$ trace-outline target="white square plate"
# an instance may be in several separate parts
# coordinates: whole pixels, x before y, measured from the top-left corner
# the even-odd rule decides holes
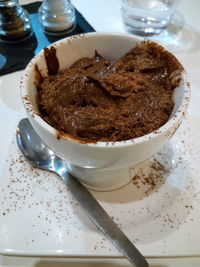
[[[200,152],[200,144],[196,142],[191,130],[191,119],[188,118],[165,148],[152,158],[132,169],[133,181],[128,185],[118,190],[110,192],[93,192],[93,194],[113,219],[145,256],[193,256],[200,255],[199,243],[200,237],[199,229],[200,225],[200,168],[199,164]],[[13,139],[3,174],[0,181],[0,212],[1,216],[0,225],[0,253],[16,255],[77,256],[120,256],[120,254],[104,236],[90,221],[81,209],[59,177],[52,173],[34,168],[28,164],[18,150],[15,140]],[[198,126],[200,121],[198,117]]]

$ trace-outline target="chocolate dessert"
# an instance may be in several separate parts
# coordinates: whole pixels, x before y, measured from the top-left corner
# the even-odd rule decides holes
[[[81,140],[102,141],[119,141],[131,139],[145,135],[154,131],[167,122],[172,111],[174,104],[172,98],[173,90],[178,84],[171,79],[173,72],[178,70],[180,72],[184,69],[175,57],[160,46],[152,42],[144,42],[134,48],[117,61],[112,62],[102,56],[96,51],[93,58],[81,58],[68,68],[62,71],[55,72],[47,77],[43,78],[38,86],[39,104],[39,109],[44,120],[56,129]],[[50,50],[46,52],[49,60]]]

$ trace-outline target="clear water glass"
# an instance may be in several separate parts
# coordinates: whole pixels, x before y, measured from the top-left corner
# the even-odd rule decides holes
[[[121,12],[124,23],[128,30],[136,34],[146,36],[151,35],[158,34],[164,29],[166,29],[170,21],[176,10],[179,0],[121,0]]]

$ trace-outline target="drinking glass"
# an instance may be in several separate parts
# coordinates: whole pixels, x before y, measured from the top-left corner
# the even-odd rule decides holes
[[[128,30],[136,34],[141,35],[151,35],[158,34],[164,29],[166,29],[170,21],[176,10],[179,0],[121,0],[121,12],[123,20]]]

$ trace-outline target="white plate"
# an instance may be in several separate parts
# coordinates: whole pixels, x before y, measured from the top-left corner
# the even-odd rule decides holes
[[[192,141],[196,139],[192,135],[189,122],[185,121],[177,133],[164,149],[153,158],[139,165],[133,169],[133,176],[137,175],[141,178],[134,179],[128,186],[112,192],[92,192],[108,213],[145,256],[191,256],[200,255],[200,250],[199,246],[200,234],[199,230],[200,226],[200,168],[199,164],[200,152],[200,144]],[[89,220],[60,179],[54,174],[34,168],[27,163],[20,154],[14,140],[11,145],[5,168],[0,181],[0,254],[26,255],[87,256],[120,256],[120,254],[94,225]],[[151,185],[154,179],[155,185]],[[200,122],[199,117],[196,122]]]

